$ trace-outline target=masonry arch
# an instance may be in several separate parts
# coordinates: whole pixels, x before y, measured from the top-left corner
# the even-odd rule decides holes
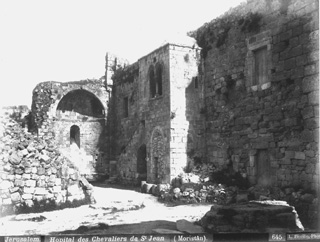
[[[99,99],[92,93],[86,90],[82,89],[77,89],[69,92],[65,95],[63,97],[59,102],[57,106],[56,112],[60,114],[62,113],[63,114],[67,112],[74,112],[84,116],[87,116],[95,118],[104,118],[105,110],[103,105]]]

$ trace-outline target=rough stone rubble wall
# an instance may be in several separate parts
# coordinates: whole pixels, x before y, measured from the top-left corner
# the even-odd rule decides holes
[[[319,180],[318,128],[319,118],[318,75],[319,65],[318,36],[319,32],[318,1],[275,1],[248,1],[217,19],[197,30],[196,35],[199,45],[203,48],[204,66],[206,126],[207,158],[218,167],[222,168],[232,164],[234,171],[239,171],[249,178],[252,183],[257,182],[258,171],[257,167],[263,162],[269,171],[271,182],[279,186],[303,186],[309,189],[315,189],[320,187]],[[252,58],[254,52],[262,46],[267,46],[268,76],[268,82],[262,85],[252,86],[254,68]]]
[[[16,122],[9,118],[5,115],[1,115],[0,130],[0,201],[0,214],[4,215],[14,212],[24,212],[31,208],[42,209],[46,206],[51,208],[64,206],[69,203],[69,205],[76,201],[78,204],[85,201],[86,195],[83,189],[80,185],[80,174],[77,168],[68,160],[60,154],[54,141],[50,139],[44,140],[30,134]]]

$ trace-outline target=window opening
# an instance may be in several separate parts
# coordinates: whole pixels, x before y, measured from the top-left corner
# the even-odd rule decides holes
[[[154,98],[156,95],[156,85],[155,78],[154,69],[152,65],[149,70],[149,78],[150,88],[150,92],[151,98]]]
[[[73,125],[72,127],[71,125],[70,132],[70,144],[71,146],[74,142],[78,147],[79,149],[80,147],[80,129],[77,125]]]
[[[254,54],[254,66],[253,85],[260,85],[268,82],[267,63],[267,46],[258,49],[253,52]]]
[[[160,96],[162,95],[162,67],[159,65],[158,64],[156,71],[156,94]]]

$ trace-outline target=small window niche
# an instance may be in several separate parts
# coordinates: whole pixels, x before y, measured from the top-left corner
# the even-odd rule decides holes
[[[163,95],[163,68],[161,64],[159,63],[157,63],[155,67],[152,64],[149,68],[148,76],[149,80],[150,90],[150,98],[156,98]]]
[[[261,85],[266,83],[269,81],[268,78],[268,65],[267,46],[263,46],[263,47],[253,51],[254,60],[253,79],[253,85]]]

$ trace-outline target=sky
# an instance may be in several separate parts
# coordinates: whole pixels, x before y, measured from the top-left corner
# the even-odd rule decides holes
[[[26,105],[31,107],[33,89],[39,82],[50,81],[66,82],[103,77],[105,69],[105,58],[106,52],[110,52],[133,63],[142,57],[169,41],[185,37],[187,32],[194,30],[246,0],[115,0],[57,0],[53,1],[37,0],[0,0],[0,106]]]

